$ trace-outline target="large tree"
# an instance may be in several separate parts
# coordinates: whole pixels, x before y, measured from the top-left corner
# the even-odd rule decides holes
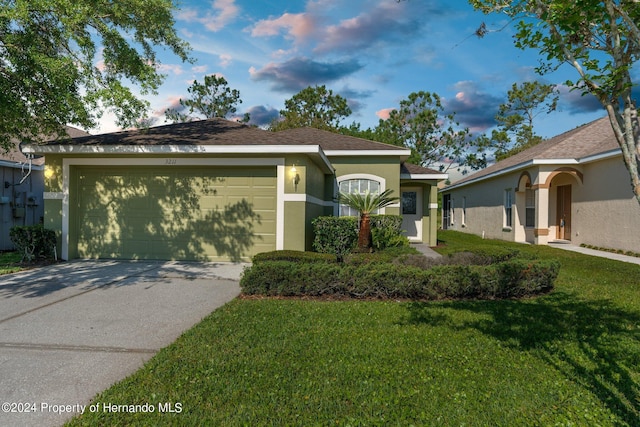
[[[495,118],[499,127],[498,134],[493,134],[493,140],[497,143],[496,159],[500,160],[540,143],[544,139],[535,133],[534,126],[534,119],[542,113],[549,113],[556,110],[558,99],[558,93],[554,85],[544,84],[536,80],[519,84],[514,83],[507,94],[507,101],[500,105],[498,113]],[[507,135],[498,135],[502,131]],[[508,140],[508,144],[502,144]]]
[[[180,99],[179,103],[181,107],[179,109],[171,108],[165,111],[166,120],[174,122],[186,122],[201,118],[227,117],[233,114],[237,111],[236,105],[242,103],[239,90],[229,88],[227,80],[223,76],[209,75],[204,77],[204,81],[201,85],[196,79],[188,90],[191,95],[189,99]],[[248,121],[248,115],[245,115],[244,121]]]
[[[505,14],[517,22],[518,32],[514,35],[516,47],[537,49],[547,61],[542,62],[538,70],[541,74],[556,69],[563,64],[570,64],[578,74],[577,82],[566,82],[593,95],[599,100],[606,110],[616,138],[621,148],[625,164],[630,173],[632,189],[640,204],[640,123],[636,102],[632,96],[632,88],[638,83],[633,81],[631,73],[633,65],[640,59],[640,0],[519,0],[515,1],[499,0],[469,0],[474,7],[486,13],[496,12]],[[482,27],[476,34],[482,36],[487,33]]]
[[[103,110],[111,110],[116,114],[118,126],[129,127],[146,114],[148,103],[138,98],[126,84],[135,85],[142,95],[155,92],[164,78],[158,71],[159,62],[154,49],[158,46],[163,46],[185,61],[190,59],[188,45],[176,35],[172,13],[176,7],[174,0],[120,0],[116,2],[103,0],[8,0],[0,2],[0,146],[8,148],[12,138],[37,141],[45,135],[64,135],[64,125],[71,124],[88,129],[95,126]]]
[[[383,142],[406,147],[413,151],[409,161],[427,167],[436,167],[444,171],[450,168],[452,164],[468,166],[474,169],[486,165],[484,157],[478,150],[467,128],[462,128],[455,118],[455,113],[445,113],[441,98],[435,93],[421,91],[412,93],[406,99],[401,101],[399,108],[391,111],[388,119],[380,121],[373,134],[375,139]]]
[[[272,122],[270,126],[271,130],[276,131],[293,128],[306,127],[310,127],[327,130],[337,131],[340,125],[340,121],[351,114],[351,110],[348,105],[347,100],[341,96],[333,93],[333,91],[323,86],[308,87],[302,90],[289,99],[285,101],[285,109],[280,111],[280,117]]]

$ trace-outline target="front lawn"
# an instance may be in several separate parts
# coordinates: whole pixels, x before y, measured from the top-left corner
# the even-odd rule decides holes
[[[522,300],[414,302],[378,301],[320,301],[280,299],[237,299],[216,311],[147,363],[144,368],[95,398],[94,403],[130,405],[150,403],[156,410],[152,413],[90,413],[72,421],[72,425],[461,425],[473,426],[554,425],[637,425],[640,414],[640,266],[591,257],[552,248],[494,242],[454,232],[442,232],[440,238],[446,244],[437,250],[446,253],[483,246],[512,246],[544,258],[557,258],[562,264],[554,292],[542,297]],[[180,404],[180,413],[159,412],[159,403]]]
[[[20,265],[21,256],[18,252],[12,251],[10,252],[0,252],[0,275],[18,272],[25,268]]]

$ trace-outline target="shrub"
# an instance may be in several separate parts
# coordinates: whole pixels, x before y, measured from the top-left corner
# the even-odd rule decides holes
[[[56,242],[56,235],[53,230],[45,229],[42,224],[30,226],[15,226],[10,229],[10,238],[17,250],[22,256],[22,262],[32,262],[38,259],[49,259],[53,258]]]
[[[252,263],[257,263],[267,261],[278,261],[301,262],[335,262],[335,257],[329,254],[323,253],[288,250],[276,250],[257,254],[252,257]]]
[[[393,298],[427,300],[456,298],[475,299],[511,298],[539,294],[551,290],[559,268],[559,262],[546,260],[524,260],[516,259],[488,266],[474,265],[441,265],[428,270],[389,263],[352,264],[296,263],[281,261],[267,261],[256,264],[245,271],[240,283],[243,292],[250,295],[285,296],[325,296],[359,298]]]
[[[372,245],[375,250],[383,250],[387,248],[409,246],[409,241],[407,237],[402,234],[401,226],[402,224],[402,217],[398,215],[371,215],[371,222]]]
[[[314,233],[313,247],[317,252],[333,254],[340,261],[356,247],[358,235],[358,218],[354,217],[344,217],[325,216],[315,218],[312,222]]]

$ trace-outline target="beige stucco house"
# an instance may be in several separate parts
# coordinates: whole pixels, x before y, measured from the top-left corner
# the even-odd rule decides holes
[[[602,118],[545,141],[536,146],[496,163],[441,190],[443,197],[443,227],[493,238],[544,245],[552,241],[565,241],[627,251],[640,252],[640,206],[632,194],[630,178],[614,136],[608,118]]]
[[[275,133],[221,119],[201,121],[71,139],[26,147],[24,151],[46,156],[44,206],[44,225],[57,231],[60,237],[59,250],[63,259],[98,258],[208,260],[246,260],[256,253],[281,249],[310,250],[313,238],[311,221],[319,215],[350,214],[334,202],[338,191],[383,191],[390,188],[403,202],[386,208],[383,213],[403,215],[408,238],[435,246],[437,225],[437,183],[447,176],[429,169],[403,163],[410,153],[408,149],[309,128],[284,131]]]

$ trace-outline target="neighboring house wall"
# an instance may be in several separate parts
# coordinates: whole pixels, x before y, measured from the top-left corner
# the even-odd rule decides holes
[[[587,244],[606,248],[621,249],[627,251],[640,252],[640,206],[633,196],[631,189],[629,174],[620,157],[616,157],[584,165],[584,182],[583,186],[577,186],[572,207],[574,217],[572,241],[576,244]]]
[[[13,250],[14,246],[10,239],[10,229],[14,226],[34,225],[42,222],[44,212],[42,196],[44,187],[43,166],[32,166],[32,170],[22,184],[18,184],[28,172],[28,165],[23,169],[22,165],[16,163],[12,164],[8,162],[0,161],[0,250]]]
[[[619,155],[579,165],[563,164],[533,166],[443,192],[444,200],[449,199],[451,207],[447,213],[443,212],[443,218],[450,218],[442,227],[496,239],[541,244],[556,240],[566,240],[578,245],[583,244],[635,252],[640,251],[640,206],[633,196],[629,182],[629,175]],[[566,204],[566,212],[562,213],[562,204]]]
[[[443,219],[449,217],[448,223],[441,225],[445,229],[451,229],[484,236],[488,238],[508,240],[514,240],[513,222],[509,227],[504,214],[504,207],[505,193],[509,192],[512,196],[512,200],[515,201],[515,192],[517,184],[517,176],[509,175],[494,179],[483,181],[475,185],[464,187],[460,189],[444,193],[449,195],[450,199],[449,215],[443,215]],[[443,205],[443,210],[448,208]]]

